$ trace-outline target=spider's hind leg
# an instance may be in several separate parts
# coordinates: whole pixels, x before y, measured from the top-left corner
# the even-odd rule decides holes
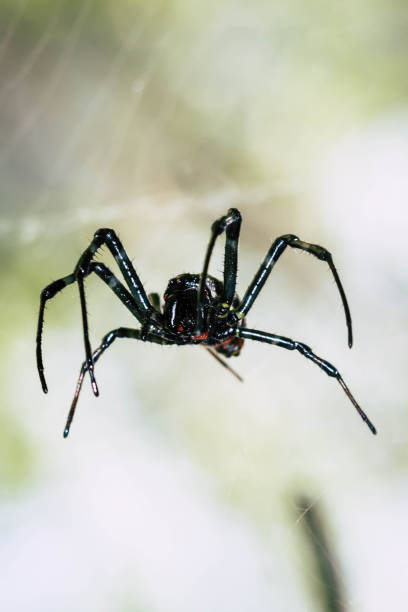
[[[141,330],[121,327],[111,331],[104,336],[100,345],[93,353],[92,356],[93,363],[96,363],[109,346],[113,343],[116,338],[128,338],[142,340],[142,334]],[[88,361],[84,361],[81,367],[79,376],[64,431],[64,439],[68,436],[77,405],[85,374],[89,367]],[[147,340],[159,344],[172,344],[172,341],[168,339],[161,333],[158,327],[156,331],[150,332],[147,336]]]
[[[223,359],[218,355],[216,351],[213,347],[208,347],[207,345],[206,349],[222,366],[228,370],[241,382],[243,382],[243,378]]]
[[[88,361],[84,361],[81,367],[79,377],[76,386],[74,395],[64,430],[64,439],[68,436],[77,405],[85,374],[89,367]],[[121,329],[117,329],[112,331],[105,335],[99,347],[92,353],[92,360],[93,364],[97,362],[106,349],[111,345],[116,338],[120,336]],[[140,338],[140,332],[137,330],[133,330],[136,338]]]
[[[336,378],[346,394],[363,420],[367,425],[373,434],[377,433],[375,427],[361,408],[348,388],[336,367],[327,361],[319,357],[313,352],[311,348],[304,344],[285,337],[253,329],[245,329],[241,328],[237,330],[238,337],[246,339],[259,341],[279,346],[289,350],[296,350],[321,368],[328,376]]]

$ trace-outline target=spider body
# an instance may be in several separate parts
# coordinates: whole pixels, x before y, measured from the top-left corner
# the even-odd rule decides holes
[[[201,344],[212,346],[219,352],[227,356],[234,354],[229,347],[241,348],[243,341],[236,337],[237,328],[243,325],[244,320],[238,318],[234,311],[222,303],[223,289],[223,282],[209,275],[203,281],[204,290],[203,299],[200,305],[200,315],[204,325],[197,334],[197,306],[202,275],[185,273],[170,280],[164,295],[164,301],[162,325],[167,332],[175,335],[175,343],[179,345],[188,344]],[[237,306],[239,302],[239,297],[235,294],[232,303],[232,307]]]
[[[182,274],[170,280],[164,294],[163,310],[157,293],[148,296],[128,256],[114,230],[106,228],[99,229],[88,248],[84,251],[72,273],[48,285],[41,294],[37,333],[37,366],[43,391],[47,392],[42,355],[42,334],[46,302],[67,286],[73,283],[78,285],[81,308],[85,355],[64,432],[64,437],[68,436],[85,374],[89,373],[94,394],[99,394],[94,372],[95,363],[116,338],[127,338],[167,345],[203,345],[214,358],[241,380],[239,376],[219,355],[228,358],[239,355],[245,339],[263,342],[298,352],[321,368],[327,375],[337,380],[361,417],[375,435],[376,429],[358,404],[335,366],[315,354],[309,346],[286,337],[254,329],[247,329],[245,323],[247,314],[262,289],[274,266],[287,247],[303,250],[326,262],[331,270],[343,303],[348,333],[348,345],[352,347],[352,329],[350,313],[346,297],[330,253],[321,246],[305,242],[290,233],[273,241],[261,265],[241,300],[236,293],[238,246],[241,223],[241,215],[237,209],[231,208],[225,215],[213,223],[201,274]],[[84,281],[91,273],[95,273],[115,294],[139,322],[140,328],[117,328],[106,334],[98,348],[92,352],[89,336]],[[216,239],[225,233],[224,277],[221,281],[207,274]],[[115,259],[124,278],[127,288],[121,283],[105,264],[93,259],[102,245],[107,246]]]

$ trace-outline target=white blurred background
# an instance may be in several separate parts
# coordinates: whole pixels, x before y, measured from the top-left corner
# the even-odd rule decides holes
[[[372,612],[404,609],[407,599],[407,353],[406,202],[408,194],[408,13],[402,0],[330,3],[319,0],[277,2],[90,0],[1,0],[0,7],[0,244],[2,267],[1,319],[0,492],[0,606],[6,611],[233,612],[337,611]],[[246,380],[242,385],[198,347],[163,347],[118,339],[96,366],[101,395],[95,400],[86,379],[69,439],[61,435],[84,353],[77,289],[69,287],[48,305],[43,345],[49,394],[42,394],[33,356],[40,290],[48,283],[71,272],[99,226],[117,230],[148,291],[164,292],[168,279],[183,272],[200,272],[212,222],[234,205],[243,213],[238,287],[241,297],[274,238],[287,232],[330,249],[345,287],[353,317],[355,344],[349,351],[341,303],[327,266],[299,252],[285,252],[249,315],[247,325],[303,341],[338,368],[379,431],[373,438],[336,382],[298,354],[247,341],[239,358],[230,362]],[[93,347],[109,329],[136,323],[98,278],[88,279],[87,291]],[[337,578],[337,589],[330,588],[313,548],[315,544]],[[219,241],[210,272],[222,278],[223,242]],[[311,532],[308,517],[317,514],[320,532]],[[116,265],[106,251],[100,256],[112,269]]]

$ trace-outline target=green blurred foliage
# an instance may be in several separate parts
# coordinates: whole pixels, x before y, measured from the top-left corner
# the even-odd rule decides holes
[[[0,410],[0,495],[6,495],[8,496],[17,494],[20,489],[26,487],[31,477],[35,474],[36,456],[36,452],[26,433],[22,431],[19,422],[13,418],[5,405],[6,411]]]
[[[157,184],[174,185],[197,194],[230,181],[239,186],[287,173],[292,165],[298,173],[336,134],[388,107],[405,103],[408,92],[408,74],[406,69],[408,17],[403,2],[306,2],[273,3],[258,1],[249,8],[244,2],[138,2],[120,1],[54,2],[44,0],[22,4],[21,13],[1,66],[7,95],[0,96],[3,107],[0,126],[2,141],[7,142],[1,204],[10,215],[44,205],[44,185],[49,185],[49,208],[66,208],[68,187],[71,205],[88,198],[94,207],[101,198],[87,194],[86,186],[89,178],[102,172],[103,196],[125,197]],[[3,37],[19,12],[14,2],[7,1],[1,5]],[[16,77],[17,87],[7,89]],[[24,86],[17,98],[18,84]]]

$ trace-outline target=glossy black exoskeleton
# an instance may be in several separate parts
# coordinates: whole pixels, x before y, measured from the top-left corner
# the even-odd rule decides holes
[[[209,346],[213,346],[217,352],[227,357],[238,356],[244,341],[236,335],[237,328],[242,328],[244,324],[244,319],[238,317],[223,301],[223,283],[210,275],[206,275],[203,298],[200,304],[200,318],[206,323],[201,333],[197,334],[197,306],[201,275],[187,273],[178,276],[170,281],[164,295],[163,315],[165,328],[177,335],[176,344],[192,344],[203,343]],[[232,303],[232,309],[239,305],[239,297],[235,294]]]
[[[377,430],[357,403],[337,369],[330,363],[316,355],[307,345],[285,337],[245,327],[245,318],[265,283],[273,267],[288,246],[308,252],[329,265],[341,297],[345,313],[348,335],[348,345],[352,347],[352,329],[350,313],[346,297],[330,253],[322,247],[302,241],[292,234],[281,236],[273,242],[265,258],[241,301],[235,292],[237,273],[238,245],[241,223],[241,215],[237,209],[231,208],[227,214],[213,223],[209,242],[201,274],[182,274],[170,280],[164,295],[164,305],[162,310],[159,295],[155,293],[147,295],[137,274],[118,237],[112,229],[99,229],[95,234],[90,246],[84,251],[72,273],[48,285],[41,293],[40,307],[37,334],[37,365],[43,391],[47,392],[42,355],[42,332],[46,302],[68,285],[77,281],[80,299],[86,359],[82,365],[76,389],[64,432],[64,437],[68,436],[85,373],[89,372],[94,395],[99,394],[94,372],[94,365],[116,338],[130,338],[167,345],[203,345],[222,365],[230,370],[238,379],[243,380],[220,356],[229,357],[239,355],[245,339],[259,341],[297,351],[320,367],[327,375],[336,378],[360,415],[374,434]],[[84,279],[91,273],[97,274],[110,288],[140,323],[140,329],[118,328],[105,335],[100,346],[92,353],[89,337],[84,284]],[[223,282],[208,274],[209,263],[217,237],[225,232],[226,237]],[[128,288],[123,285],[104,264],[94,260],[96,252],[104,244],[109,248],[122,273]]]

